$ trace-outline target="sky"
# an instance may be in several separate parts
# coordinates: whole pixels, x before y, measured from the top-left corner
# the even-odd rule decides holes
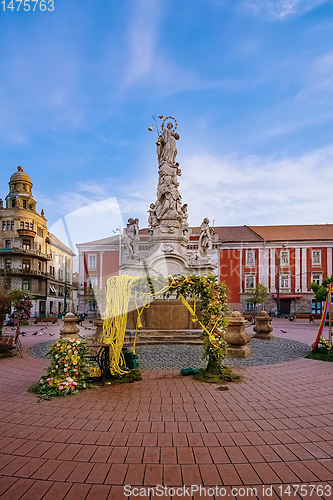
[[[177,119],[179,136],[177,160],[182,171],[179,190],[188,208],[190,226],[198,226],[206,216],[217,226],[332,223],[333,139],[333,0],[146,0],[50,0],[44,5],[30,1],[30,10],[18,1],[3,0],[0,4],[0,197],[6,198],[10,176],[20,164],[31,177],[38,211],[43,208],[51,231],[71,245],[108,236],[131,217],[140,219],[140,228],[147,227],[148,204],[155,202],[158,173],[155,130],[148,132],[155,116],[171,116]]]

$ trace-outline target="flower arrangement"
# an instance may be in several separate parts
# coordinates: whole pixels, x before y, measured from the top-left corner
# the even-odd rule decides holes
[[[328,340],[327,340],[321,335],[316,348],[314,352],[321,353],[331,353],[332,346],[329,342]],[[312,347],[313,349],[313,345],[314,345],[313,343]]]
[[[70,394],[76,394],[80,390],[85,389],[90,385],[88,381],[89,373],[87,369],[90,365],[87,357],[89,354],[85,341],[81,339],[77,340],[73,339],[61,339],[52,344],[47,356],[51,360],[51,364],[47,369],[47,375],[43,376],[31,389],[30,391],[47,396],[62,396]]]

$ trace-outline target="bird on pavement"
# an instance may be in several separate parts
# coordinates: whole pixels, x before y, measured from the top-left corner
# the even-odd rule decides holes
[[[281,329],[280,331],[283,333],[287,333],[287,331]]]

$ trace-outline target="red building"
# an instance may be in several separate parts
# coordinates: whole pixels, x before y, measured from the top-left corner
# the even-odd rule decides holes
[[[260,283],[266,286],[271,293],[265,302],[265,309],[274,314],[277,308],[277,301],[279,297],[281,314],[321,312],[321,303],[316,302],[308,285],[313,281],[320,283],[325,278],[332,275],[333,224],[318,225],[252,226],[214,227],[212,259],[216,266],[216,271],[220,280],[228,285],[229,303],[231,308],[245,312],[254,306],[247,302],[246,292]],[[105,282],[108,277],[119,274],[119,264],[121,260],[121,247],[119,235],[78,245],[79,253],[79,288],[81,292],[79,300],[79,311],[88,310],[84,298],[84,291],[90,286],[105,289]],[[189,254],[197,252],[200,227],[191,227],[189,233],[188,250]],[[141,229],[139,251],[143,255],[148,255],[148,229]]]

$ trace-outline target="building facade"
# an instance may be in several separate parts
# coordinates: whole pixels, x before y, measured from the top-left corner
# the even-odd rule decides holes
[[[9,183],[9,192],[5,200],[5,207],[0,199],[0,281],[9,290],[18,289],[24,291],[29,297],[33,305],[31,316],[55,316],[63,314],[65,310],[72,311],[72,260],[75,254],[47,230],[47,222],[43,209],[39,215],[36,210],[36,202],[32,194],[32,183],[28,174],[24,172],[22,167],[18,167],[16,172],[11,176]]]
[[[318,225],[252,226],[214,227],[213,246],[210,257],[216,266],[216,272],[221,282],[225,282],[228,287],[229,308],[246,313],[254,306],[248,302],[248,290],[260,283],[267,287],[269,294],[264,306],[266,310],[274,315],[277,311],[277,303],[280,302],[280,313],[284,315],[303,313],[320,313],[322,304],[315,301],[314,296],[309,286],[312,281],[320,283],[325,278],[332,275],[333,224]],[[79,312],[88,312],[89,302],[86,291],[94,287],[105,291],[105,283],[108,277],[119,274],[119,266],[122,261],[121,236],[112,237],[77,245],[79,252]],[[197,253],[200,231],[200,227],[191,227],[189,231],[187,250],[190,256]],[[143,258],[147,255],[149,234],[147,229],[141,229],[140,234],[139,253]]]

